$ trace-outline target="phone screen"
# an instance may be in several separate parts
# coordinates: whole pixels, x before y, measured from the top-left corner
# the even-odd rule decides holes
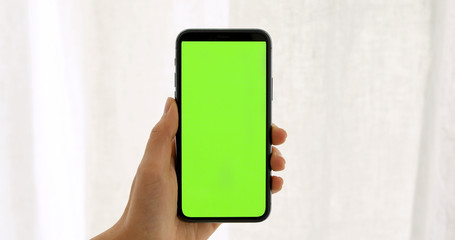
[[[265,41],[181,41],[181,48],[181,146],[181,205],[183,214],[188,217],[258,217],[263,215],[266,210],[266,179],[267,157],[266,141],[267,127],[267,80],[266,67],[267,47]]]

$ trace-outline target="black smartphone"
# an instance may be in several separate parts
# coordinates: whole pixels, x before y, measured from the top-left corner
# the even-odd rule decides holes
[[[265,220],[269,214],[271,202],[270,176],[271,136],[271,112],[272,90],[271,65],[271,39],[265,31],[257,29],[193,29],[184,31],[177,37],[176,48],[175,98],[179,109],[179,127],[176,138],[176,167],[178,182],[178,217],[187,221],[226,222],[252,222]]]

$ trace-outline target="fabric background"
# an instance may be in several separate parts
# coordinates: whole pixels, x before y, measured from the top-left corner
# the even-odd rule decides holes
[[[0,0],[0,234],[2,239],[86,239],[106,230],[120,217],[127,202],[130,187],[150,131],[159,118],[167,96],[173,96],[173,61],[176,35],[185,28],[210,27],[264,28],[272,36],[274,89],[273,121],[288,131],[287,143],[280,148],[287,160],[286,171],[279,174],[286,180],[282,192],[273,196],[271,216],[265,222],[248,224],[224,224],[211,239],[312,239],[316,240],[395,239],[455,239],[455,2],[448,0],[364,0],[246,1],[234,0],[172,1]]]

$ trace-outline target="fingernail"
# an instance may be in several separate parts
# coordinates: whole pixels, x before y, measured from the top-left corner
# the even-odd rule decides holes
[[[168,112],[170,108],[171,104],[171,100],[172,101],[170,97],[168,97],[166,101],[164,112],[164,114]]]
[[[282,156],[281,152],[277,149],[279,148],[275,148],[275,149],[274,153],[278,156],[282,157]]]

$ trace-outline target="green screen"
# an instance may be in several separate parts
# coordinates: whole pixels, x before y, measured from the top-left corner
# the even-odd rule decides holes
[[[266,42],[262,41],[182,41],[181,50],[181,149],[182,163],[181,167],[182,211],[186,217],[258,217],[263,215],[266,209],[266,67]]]

